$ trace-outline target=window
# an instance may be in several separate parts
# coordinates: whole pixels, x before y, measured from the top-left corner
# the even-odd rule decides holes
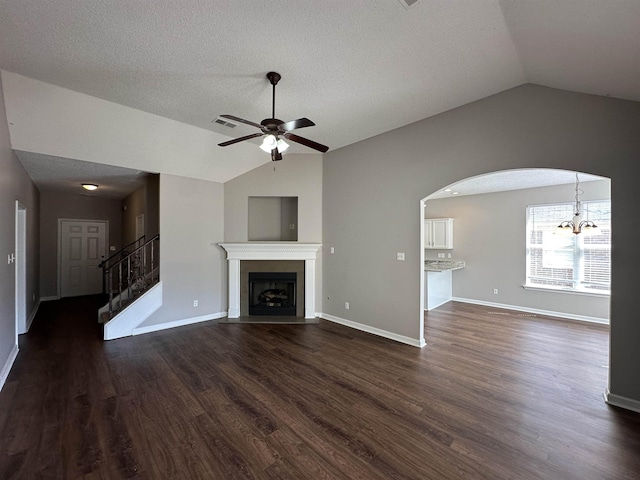
[[[527,250],[526,286],[582,292],[609,294],[610,290],[611,217],[611,201],[606,201],[581,201],[582,218],[592,220],[598,227],[594,234],[588,235],[582,234],[567,236],[554,234],[559,222],[573,218],[575,203],[527,206]]]

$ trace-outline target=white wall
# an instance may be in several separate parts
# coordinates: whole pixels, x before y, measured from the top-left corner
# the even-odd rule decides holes
[[[269,196],[298,197],[298,242],[321,243],[322,236],[322,154],[290,154],[284,156],[283,160],[266,164],[225,183],[224,187],[225,207],[225,242],[248,242],[248,199],[252,196]],[[316,311],[322,311],[322,251],[319,251],[316,266]]]
[[[219,183],[169,175],[160,175],[160,275],[163,285],[163,306],[149,317],[139,328],[202,317],[215,318],[227,310],[226,262],[224,252],[217,244],[224,241],[223,235],[224,225],[224,186]],[[199,301],[198,307],[193,306],[194,299]]]
[[[452,253],[452,258],[466,261],[466,268],[452,272],[453,282],[453,296],[472,301],[487,302],[568,314],[572,316],[596,318],[606,322],[609,317],[609,298],[570,294],[548,291],[525,290],[522,286],[525,282],[526,270],[526,209],[528,205],[555,203],[571,203],[575,195],[575,184],[517,190],[478,195],[472,195],[425,201],[425,218],[454,217],[454,250],[425,250],[425,257],[436,258],[439,252]],[[580,200],[601,200],[610,198],[610,180],[580,183],[584,192]],[[493,295],[493,288],[498,288],[499,295]]]
[[[420,235],[421,215],[419,201],[442,187],[472,176],[515,168],[558,168],[595,174],[611,178],[613,239],[612,264],[610,389],[617,397],[634,399],[640,406],[640,324],[637,320],[637,267],[640,263],[637,239],[640,234],[640,218],[637,214],[638,193],[637,180],[640,176],[640,104],[631,102],[552,89],[529,84],[521,86],[387,133],[325,154],[323,160],[323,207],[324,249],[335,247],[337,253],[324,257],[324,313],[415,339],[422,337],[419,282],[422,271],[419,258],[422,249]],[[396,252],[406,252],[406,261],[396,261]],[[350,301],[350,310],[344,310],[344,301]]]
[[[39,192],[31,181],[11,148],[6,116],[2,82],[0,82],[0,389],[3,385],[17,351],[15,320],[15,263],[7,264],[7,255],[16,252],[15,223],[16,199],[27,209],[26,254],[26,319],[32,318],[40,296],[38,276],[39,264]]]

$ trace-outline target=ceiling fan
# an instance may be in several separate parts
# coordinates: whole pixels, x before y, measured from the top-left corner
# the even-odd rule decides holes
[[[282,153],[290,146],[279,137],[283,137],[289,140],[306,146],[321,152],[327,152],[329,148],[323,145],[290,132],[293,130],[306,127],[314,126],[316,124],[307,118],[302,118],[286,122],[275,118],[275,88],[282,76],[276,72],[269,72],[266,76],[270,82],[273,88],[272,99],[272,118],[263,119],[259,124],[231,115],[219,115],[223,118],[253,126],[260,129],[261,133],[256,133],[220,143],[219,146],[224,147],[243,141],[264,136],[266,136],[260,148],[271,153],[272,162],[282,160]]]

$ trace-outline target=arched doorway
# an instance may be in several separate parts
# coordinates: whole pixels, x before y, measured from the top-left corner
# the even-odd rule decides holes
[[[608,323],[609,294],[594,294],[547,289],[526,288],[527,253],[527,207],[536,204],[570,204],[574,201],[575,183],[575,172],[551,169],[519,169],[491,173],[462,180],[440,189],[420,201],[420,231],[423,247],[425,235],[424,218],[453,218],[453,249],[421,248],[420,256],[421,268],[420,290],[421,340],[429,342],[424,330],[424,311],[427,305],[426,276],[441,278],[442,276],[423,272],[426,259],[465,261],[465,268],[451,272],[453,285],[451,298],[461,301],[581,320]],[[581,200],[610,200],[610,180],[579,172]]]

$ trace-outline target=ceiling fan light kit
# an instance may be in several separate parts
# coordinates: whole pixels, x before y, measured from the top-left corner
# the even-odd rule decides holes
[[[275,147],[276,149],[277,142],[276,137],[273,135],[267,135],[264,139],[260,147],[264,152],[270,153]]]
[[[276,144],[277,147],[280,152],[283,152],[289,148],[289,144],[287,144],[284,140],[280,139],[279,139]]]
[[[271,161],[278,161],[282,159],[282,153],[290,146],[281,137],[324,153],[329,149],[328,147],[290,132],[293,130],[306,127],[314,126],[316,124],[307,118],[302,118],[286,122],[275,118],[275,88],[282,76],[276,72],[269,72],[266,76],[272,86],[272,117],[262,120],[260,124],[253,122],[231,115],[220,115],[219,117],[237,122],[246,124],[260,129],[262,133],[255,133],[224,142],[220,143],[219,146],[224,147],[243,141],[264,136],[266,136],[260,147],[264,152],[271,153]]]
[[[273,149],[277,148],[280,153],[284,153],[290,146],[285,141],[281,139],[277,139],[274,135],[267,135],[264,139],[262,144],[261,144],[260,148],[267,153],[270,153]]]

